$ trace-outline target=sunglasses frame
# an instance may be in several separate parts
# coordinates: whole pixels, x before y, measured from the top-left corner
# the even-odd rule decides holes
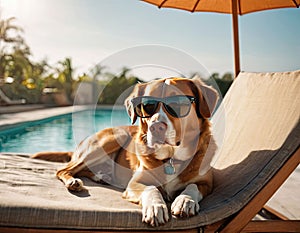
[[[182,118],[186,116],[190,113],[191,107],[192,104],[196,102],[196,97],[187,95],[175,95],[173,96],[163,97],[163,98],[148,96],[141,96],[131,99],[131,102],[133,106],[134,111],[137,116],[141,118],[149,118],[153,116],[157,111],[159,104],[162,104],[165,110],[172,116],[176,118]],[[166,106],[166,99],[170,98],[174,98],[172,97],[184,97],[188,99],[189,99],[190,104],[188,112],[186,114],[179,116],[175,115],[167,109],[169,108],[167,107]],[[148,99],[157,101],[157,105],[153,114],[149,114],[149,116],[140,116],[137,111],[136,108],[139,104],[142,104],[142,99],[145,98],[150,98]]]

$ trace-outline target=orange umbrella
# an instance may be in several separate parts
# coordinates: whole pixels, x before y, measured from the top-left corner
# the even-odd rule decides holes
[[[235,63],[235,78],[240,71],[239,41],[238,24],[238,15],[241,15],[253,12],[279,8],[286,8],[295,7],[299,8],[300,0],[237,0],[142,0],[155,5],[160,8],[164,7],[169,8],[173,8],[185,10],[192,12],[212,12],[232,14],[233,31],[233,35]]]

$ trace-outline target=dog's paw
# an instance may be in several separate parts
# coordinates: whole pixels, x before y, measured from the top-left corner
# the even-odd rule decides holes
[[[162,204],[158,203],[159,204],[154,204],[147,206],[143,206],[142,212],[143,216],[142,221],[155,227],[156,226],[162,225],[166,223],[169,219],[168,210],[166,204]]]
[[[157,226],[165,224],[169,219],[169,215],[167,206],[160,192],[156,187],[152,186],[146,188],[142,194],[142,199],[141,197],[142,205],[142,221],[153,226]]]
[[[199,212],[200,208],[200,207],[197,201],[193,200],[191,196],[183,194],[181,194],[175,199],[171,206],[171,211],[172,215],[182,217],[188,217],[196,215]]]
[[[67,190],[78,192],[83,190],[83,184],[82,180],[81,180],[77,178],[73,178],[69,179],[66,183],[66,187],[69,189]]]

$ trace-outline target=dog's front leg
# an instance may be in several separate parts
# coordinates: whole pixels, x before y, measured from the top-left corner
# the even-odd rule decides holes
[[[203,196],[198,189],[198,188],[196,184],[189,184],[185,189],[174,201],[171,206],[171,211],[173,215],[183,217],[193,216],[197,214],[199,212],[200,208],[199,203],[203,198]]]
[[[148,186],[143,192],[141,196],[142,212],[143,216],[142,221],[149,224],[153,226],[157,226],[165,224],[169,219],[169,216],[167,206],[159,190],[154,186]]]
[[[155,185],[152,185],[157,183],[154,177],[147,173],[136,172],[130,181],[127,187],[125,192],[124,192],[122,197],[132,202],[140,204],[142,207],[142,221],[153,226],[157,226],[165,224],[169,219],[169,215],[167,207],[162,195],[158,189]]]

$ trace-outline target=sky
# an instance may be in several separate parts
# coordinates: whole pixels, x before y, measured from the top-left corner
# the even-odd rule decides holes
[[[117,70],[122,66],[130,66],[137,75],[146,76],[141,78],[148,79],[162,75],[173,75],[174,72],[185,75],[202,70],[210,74],[216,72],[222,74],[234,71],[232,32],[232,24],[230,15],[215,13],[191,13],[186,11],[171,9],[161,9],[139,0],[0,0],[1,17],[5,18],[13,16],[17,18],[16,24],[24,28],[24,37],[32,52],[32,60],[37,61],[47,58],[48,62],[53,65],[67,57],[71,57],[77,75],[86,72],[96,64],[111,65]],[[252,72],[270,72],[296,70],[300,68],[300,9],[289,8],[259,12],[239,16],[241,70]]]

